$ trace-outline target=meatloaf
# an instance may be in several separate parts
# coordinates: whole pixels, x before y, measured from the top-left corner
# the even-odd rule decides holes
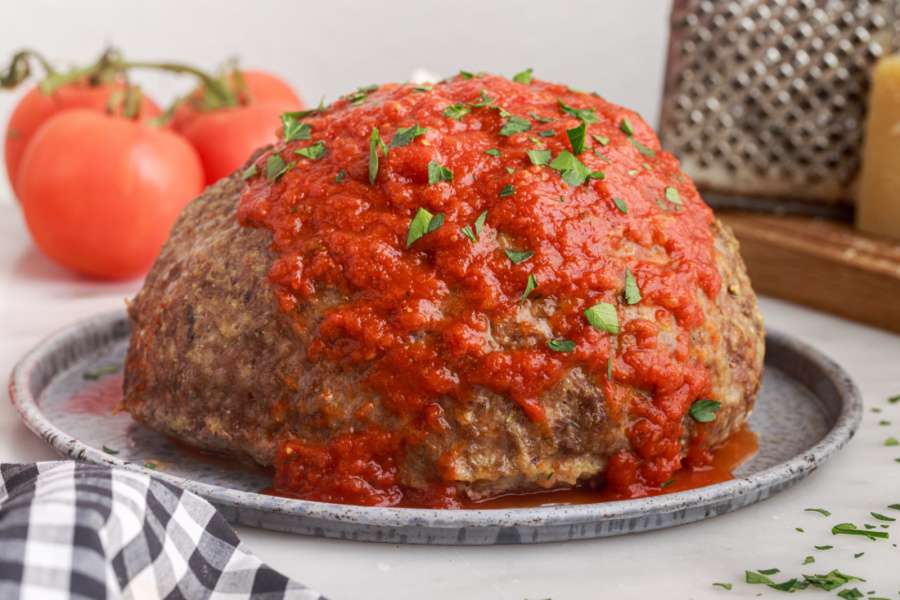
[[[751,410],[761,377],[765,332],[734,236],[713,215],[672,155],[662,150],[652,129],[635,113],[593,95],[530,78],[464,73],[434,85],[394,84],[361,88],[326,107],[282,116],[280,144],[259,151],[240,172],[218,182],[185,209],[129,311],[133,329],[125,370],[124,405],[143,424],[195,446],[272,466],[276,492],[313,500],[376,505],[458,506],[461,500],[590,484],[627,498],[657,492],[680,467],[708,462],[710,450],[743,425]]]

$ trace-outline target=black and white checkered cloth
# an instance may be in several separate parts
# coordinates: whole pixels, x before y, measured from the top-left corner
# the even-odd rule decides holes
[[[161,480],[125,470],[69,461],[28,464],[0,464],[0,598],[50,599],[167,598],[235,600],[245,598],[307,600],[325,600],[320,595],[268,567],[247,550],[221,515],[204,499]]]

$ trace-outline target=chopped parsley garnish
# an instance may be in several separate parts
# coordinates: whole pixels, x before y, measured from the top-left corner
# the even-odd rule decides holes
[[[623,118],[620,123],[620,130],[624,133],[629,137],[633,136],[634,132],[633,126],[628,118]]]
[[[891,421],[887,420],[881,420],[877,423],[881,426],[889,426],[893,423]]]
[[[602,302],[585,309],[584,314],[587,320],[594,329],[612,334],[618,334],[620,330],[615,306],[609,303]]]
[[[570,106],[560,99],[558,99],[558,103],[562,111],[575,117],[588,124],[597,122],[597,118],[594,109],[578,109]]]
[[[540,166],[548,164],[550,162],[551,154],[550,150],[529,150],[527,153],[530,161],[533,165]]]
[[[279,154],[274,154],[269,156],[266,162],[266,176],[269,181],[277,181],[289,169],[293,167],[295,163],[286,163]]]
[[[324,141],[319,141],[309,146],[295,150],[294,149],[294,154],[313,160],[319,160],[324,154],[326,149]]]
[[[900,503],[896,503],[898,504],[892,504],[887,507],[891,509],[893,510],[897,510],[900,511]]]
[[[821,514],[826,517],[830,516],[831,512],[825,509],[821,508],[807,508],[803,511],[810,512],[816,512]]]
[[[281,115],[281,121],[283,125],[283,132],[284,142],[289,142],[297,140],[310,140],[312,127],[308,124],[304,123],[297,117],[297,113],[293,112],[286,112]]]
[[[634,147],[643,155],[650,158],[655,157],[656,154],[654,150],[642,144],[635,139],[631,137],[631,142]]]
[[[417,124],[412,125],[412,126],[404,128],[399,128],[395,133],[390,143],[391,148],[408,146],[416,137],[423,135],[427,131],[427,127],[422,127]]]
[[[850,575],[845,574],[835,569],[824,575],[803,575],[806,582],[815,587],[828,591],[835,589],[842,586],[851,581],[865,581],[864,579]]]
[[[550,129],[548,130],[540,131],[538,135],[543,138],[553,137],[554,136],[556,132],[554,130]]]
[[[572,186],[575,187],[582,185],[591,172],[579,159],[569,152],[564,150],[550,163],[550,167],[560,172],[562,179]]]
[[[494,103],[496,99],[488,96],[485,90],[481,90],[478,102],[470,104],[474,108],[481,108],[490,107]]]
[[[854,553],[854,558],[857,559],[861,557],[866,553],[864,552]]]
[[[602,146],[607,146],[609,142],[609,138],[607,136],[599,135],[592,135],[592,137],[596,142]]]
[[[732,590],[733,586],[731,583],[721,582],[713,582],[712,586],[721,588],[729,591]]]
[[[674,483],[674,479],[669,479],[660,484],[660,488],[663,489],[667,488],[669,486],[673,483]]]
[[[552,339],[547,341],[547,345],[550,349],[556,352],[571,352],[575,350],[576,346],[575,342],[571,340],[565,339]]]
[[[815,562],[815,558],[811,555],[807,555],[802,563],[803,565],[810,564]]]
[[[103,444],[102,449],[103,452],[111,455],[115,455],[119,454],[119,451]]]
[[[428,183],[432,185],[443,182],[451,182],[453,179],[453,174],[451,170],[433,160],[428,163]]]
[[[529,274],[527,280],[525,289],[519,301],[521,303],[525,301],[530,295],[537,286],[537,280],[533,274]]]
[[[471,226],[467,225],[461,228],[461,232],[474,243],[477,241],[487,216],[487,211],[483,211],[476,220],[474,226],[474,231]]]
[[[624,214],[628,214],[628,206],[624,199],[616,197],[613,197],[613,202],[617,209]]]
[[[588,177],[591,179],[597,180],[601,180],[605,179],[605,172],[603,171],[593,171]]]
[[[833,545],[818,545],[814,546],[816,550],[824,551],[833,549]]]
[[[885,539],[889,538],[889,534],[887,532],[866,530],[867,529],[858,529],[853,523],[841,523],[836,525],[832,529],[832,534],[837,535],[841,534],[848,535],[858,535],[866,537],[871,540],[874,541],[878,539]]]
[[[496,148],[487,149],[484,153],[491,156],[498,157],[501,155],[500,150]]]
[[[382,154],[386,156],[388,152],[388,148],[381,138],[377,127],[373,127],[370,139],[370,152],[368,168],[369,182],[373,186],[376,180],[379,168],[379,164],[378,149],[381,148]]]
[[[887,401],[891,404],[895,404],[900,403],[900,394],[898,394],[888,398]]]
[[[509,260],[514,264],[517,264],[526,260],[533,256],[534,252],[529,250],[523,251],[517,251],[506,248],[504,251]]]
[[[409,225],[406,243],[406,247],[409,248],[416,241],[428,233],[430,233],[443,225],[444,219],[443,213],[439,213],[434,215],[424,208],[419,208],[415,214]]]
[[[772,575],[780,573],[780,569],[776,568],[772,568],[768,569],[762,569],[758,570],[758,573],[760,573],[764,575]]]
[[[530,84],[532,80],[533,70],[532,68],[528,68],[525,70],[515,74],[512,79],[515,82],[520,83],[526,85]]]
[[[511,167],[505,167],[506,172],[511,175],[515,172],[515,168]]]
[[[534,112],[530,112],[529,115],[532,119],[540,123],[545,123],[543,124],[554,122],[556,119],[549,117],[544,117]]]
[[[745,573],[745,579],[746,583],[751,584],[774,584],[774,582],[767,576],[754,571],[747,570]]]
[[[630,270],[626,268],[625,275],[624,296],[628,305],[633,305],[639,302],[642,298],[641,294],[636,281]]]
[[[900,445],[900,441],[895,437],[891,437],[887,438],[884,442],[884,446],[891,447],[897,446]]]
[[[566,130],[567,136],[569,140],[574,154],[578,155],[582,153],[584,149],[587,124],[582,120],[578,127]]]
[[[511,184],[506,184],[501,190],[498,195],[500,197],[507,197],[513,195],[515,192],[515,187]]]
[[[428,85],[422,84],[424,85],[418,85],[413,88],[415,92],[429,92],[433,90],[433,86],[432,85]]]
[[[611,382],[613,379],[613,372],[612,357],[608,357],[607,362],[607,380]]]
[[[335,178],[335,183],[339,183],[343,182],[346,178],[347,174],[345,170],[344,169],[340,169]]]
[[[463,70],[459,70],[459,75],[462,79],[466,80],[470,80],[478,76],[477,75],[477,74],[467,71]]]
[[[531,124],[528,120],[518,116],[510,115],[506,120],[500,130],[499,134],[503,136],[510,136],[516,133],[528,132],[531,128]]]
[[[158,465],[156,462],[152,461],[146,461],[143,466],[148,469],[152,470],[156,470],[158,469]]]
[[[692,418],[699,423],[705,423],[712,422],[716,417],[716,413],[721,409],[721,403],[717,401],[708,399],[698,399],[692,403],[689,412]]]
[[[254,176],[258,173],[258,169],[256,164],[254,163],[247,168],[243,171],[241,176],[242,180],[246,180]]]
[[[480,235],[482,229],[488,215],[488,211],[486,209],[478,216],[475,222],[475,230],[476,236]]]
[[[860,598],[864,598],[864,593],[860,592],[858,588],[848,588],[837,593],[837,596],[845,600],[859,600]]]
[[[800,533],[805,533],[805,531],[804,529],[799,527],[795,527],[795,531],[799,532]]]
[[[870,512],[871,516],[876,519],[883,521],[888,521],[892,522],[897,520],[895,518],[888,516],[875,512]]]
[[[357,91],[344,97],[353,105],[357,105],[362,103],[372,92],[376,91],[380,87],[376,84],[371,84],[373,85],[364,86],[357,88]]]
[[[460,120],[472,110],[469,107],[460,103],[456,103],[444,108],[443,115],[458,121]]]
[[[665,198],[670,202],[678,206],[682,206],[682,201],[679,193],[677,189],[673,187],[665,187]]]

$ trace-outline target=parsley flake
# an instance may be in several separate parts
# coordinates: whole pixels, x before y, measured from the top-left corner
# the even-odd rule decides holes
[[[241,176],[242,180],[246,180],[254,176],[258,173],[258,166],[254,163],[248,167],[243,171]]]
[[[529,116],[534,120],[540,123],[544,123],[544,124],[553,122],[557,119],[550,117],[544,117],[532,111],[533,112],[529,112]]]
[[[442,226],[444,221],[444,216],[442,212],[434,215],[425,208],[419,208],[410,222],[408,229],[406,244],[408,249],[412,244],[425,235],[432,232]]]
[[[717,401],[708,399],[698,399],[692,403],[689,412],[692,418],[699,423],[706,423],[714,421],[717,413],[721,407],[721,403]]]
[[[665,197],[669,202],[678,206],[682,206],[682,201],[679,193],[677,189],[673,187],[665,187]]]
[[[496,157],[499,157],[501,154],[498,148],[492,148],[484,151],[485,154]]]
[[[381,148],[382,154],[386,156],[388,151],[387,147],[381,138],[377,127],[373,127],[370,138],[370,151],[368,168],[369,182],[373,186],[376,180],[379,168],[379,164],[378,149]]]
[[[870,512],[871,516],[876,519],[883,521],[888,521],[892,522],[897,520],[895,518],[875,512]]]
[[[578,109],[570,106],[560,99],[558,99],[558,104],[562,111],[575,117],[588,124],[597,122],[597,117],[593,109]]]
[[[599,135],[592,135],[592,137],[596,142],[602,146],[607,146],[609,142],[609,138],[607,136]]]
[[[837,535],[841,534],[846,535],[857,535],[866,537],[870,540],[874,541],[878,539],[885,539],[889,538],[889,534],[887,532],[877,531],[872,531],[864,529],[858,529],[853,523],[842,523],[835,525],[832,529],[832,534]]]
[[[802,563],[803,565],[815,563],[815,559],[812,555],[807,555]]]
[[[803,511],[810,512],[816,512],[821,514],[826,517],[830,516],[831,512],[825,509],[821,508],[807,508]]]
[[[408,146],[416,137],[423,135],[427,131],[427,127],[422,127],[417,124],[411,125],[413,126],[398,129],[391,140],[390,146],[391,148]]]
[[[587,124],[582,120],[577,127],[566,130],[567,136],[569,140],[574,154],[578,155],[582,153],[584,149]]]
[[[506,120],[500,130],[499,134],[502,136],[510,136],[516,133],[528,132],[531,128],[531,124],[528,120],[518,116],[510,115]]]
[[[575,342],[568,339],[552,339],[547,341],[547,346],[552,350],[556,352],[571,352],[575,350],[576,346]]]
[[[344,169],[340,169],[335,178],[335,183],[339,183],[343,182],[346,178],[347,174],[345,170]]]
[[[533,165],[538,166],[546,165],[550,162],[551,154],[550,150],[528,150],[527,154],[530,161]]]
[[[527,279],[526,286],[525,290],[520,298],[519,302],[522,303],[527,299],[537,286],[537,280],[533,274],[529,274]]]
[[[299,140],[309,140],[311,137],[311,131],[312,129],[310,125],[301,121],[297,116],[298,113],[292,112],[286,112],[280,116],[283,127],[283,136],[284,142],[289,142]]]
[[[469,107],[460,103],[456,103],[444,108],[443,115],[458,121],[460,120],[472,110]]]
[[[269,156],[266,162],[266,176],[269,181],[276,182],[288,170],[293,167],[295,163],[286,163],[279,154],[274,154]]]
[[[433,160],[428,163],[428,183],[432,185],[443,182],[451,182],[453,179],[453,173],[446,167],[441,165]]]
[[[712,586],[721,588],[729,591],[732,590],[733,586],[731,583],[719,582],[713,582]]]
[[[591,172],[579,159],[569,152],[564,150],[550,163],[550,167],[560,172],[562,179],[572,186],[575,187],[582,185]]]
[[[313,160],[319,160],[324,154],[326,149],[324,141],[319,141],[309,146],[295,150],[294,149],[294,154]]]
[[[656,152],[650,148],[642,144],[635,139],[631,137],[631,142],[634,147],[643,155],[651,158],[656,156]]]
[[[585,309],[584,314],[587,320],[594,329],[612,334],[618,334],[620,330],[615,306],[609,303],[602,302]]]
[[[900,441],[895,437],[891,437],[887,438],[884,442],[884,446],[891,447],[897,446],[900,445]]]
[[[628,214],[628,206],[626,202],[621,198],[613,197],[613,202],[617,209],[624,214]]]
[[[528,85],[532,82],[533,68],[528,68],[525,70],[515,74],[512,79],[514,82],[526,85]]]
[[[504,251],[509,260],[514,264],[517,264],[526,260],[533,256],[534,252],[529,250],[523,251],[519,251],[511,250],[505,247]]]
[[[624,133],[629,137],[633,136],[634,132],[633,126],[628,118],[623,118],[620,122],[620,130]]]
[[[112,455],[118,455],[119,451],[110,447],[103,445],[101,450],[105,453]]]
[[[539,136],[543,138],[547,138],[552,137],[556,134],[555,130],[549,129],[550,130],[545,130],[538,133]]]
[[[498,197],[507,197],[513,195],[515,192],[515,187],[511,184],[506,184],[501,190],[498,195]]]
[[[641,294],[636,281],[630,270],[626,268],[625,274],[624,295],[627,304],[633,305],[639,302],[642,298]]]

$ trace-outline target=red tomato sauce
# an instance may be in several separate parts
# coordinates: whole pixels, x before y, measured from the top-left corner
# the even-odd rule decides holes
[[[437,398],[465,403],[477,385],[501,394],[536,423],[545,420],[545,393],[577,366],[604,388],[608,414],[617,419],[626,411],[636,417],[628,432],[631,448],[612,457],[604,478],[614,494],[641,495],[658,488],[682,466],[683,419],[693,400],[710,395],[709,374],[689,352],[691,332],[704,321],[697,292],[714,298],[720,286],[711,233],[712,214],[671,155],[661,150],[653,130],[635,113],[594,96],[536,80],[528,86],[491,76],[457,77],[427,89],[394,84],[342,99],[302,121],[312,127],[310,138],[281,144],[258,159],[241,196],[237,217],[242,225],[270,230],[276,258],[268,276],[279,304],[299,328],[310,328],[296,308],[324,289],[338,291],[342,302],[328,310],[307,353],[309,360],[367,367],[366,383],[403,424],[399,429],[348,432],[324,447],[285,439],[276,458],[275,490],[300,497],[362,504],[395,505],[408,493],[396,478],[406,450],[430,435],[441,435],[443,425]],[[549,320],[554,336],[575,342],[574,352],[556,352],[544,345],[497,348],[484,343],[490,324],[508,320],[519,310],[531,276],[535,284],[528,298],[554,298],[557,308]],[[582,122],[561,105],[591,110],[584,151],[577,157],[590,173],[604,173],[574,186],[549,164],[533,165],[528,150],[547,149],[552,157],[574,149],[565,132]],[[645,303],[656,308],[656,320],[623,319],[625,269],[633,274]],[[593,328],[583,312],[600,301],[616,306],[621,331],[616,335]],[[410,224],[420,207],[444,217],[443,225],[406,245]],[[452,469],[446,469],[425,496],[432,504],[451,505],[455,494]],[[428,129],[408,144],[384,150],[371,140],[374,127],[388,146],[399,129],[417,125]],[[430,162],[451,170],[452,180],[429,183]],[[508,248],[533,251],[532,257],[514,264],[503,252],[500,241]],[[512,115],[528,122],[529,131],[503,135]],[[325,153],[314,160],[294,153],[321,140]],[[266,170],[275,155],[289,167],[280,177]],[[675,349],[658,341],[662,326],[675,333]],[[469,111],[458,120],[444,114],[454,105]],[[617,251],[626,242],[640,251],[627,255]],[[651,391],[651,399],[628,392],[633,387]],[[372,172],[372,146],[379,166]],[[479,232],[476,221],[487,211]]]

